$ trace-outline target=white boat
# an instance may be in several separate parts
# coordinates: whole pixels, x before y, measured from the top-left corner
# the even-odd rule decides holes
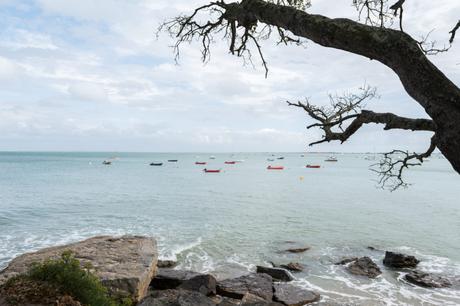
[[[338,159],[334,156],[330,156],[324,161],[329,162],[338,162]]]

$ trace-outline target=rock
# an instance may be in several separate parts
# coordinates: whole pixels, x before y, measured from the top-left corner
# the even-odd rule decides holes
[[[285,250],[285,252],[294,253],[303,253],[311,249],[310,247],[304,247],[300,248],[292,248]]]
[[[287,270],[280,268],[274,268],[259,266],[257,266],[257,268],[256,272],[259,273],[264,273],[269,275],[274,279],[280,281],[291,281],[294,279]]]
[[[252,274],[245,275],[237,278],[224,280],[217,283],[217,294],[227,297],[237,299],[242,299],[248,293],[250,293],[260,297],[266,300],[271,301],[273,296],[273,291],[272,284],[273,282],[272,277],[266,274],[256,274],[252,273]]]
[[[211,299],[200,293],[195,291],[177,290],[165,290],[152,293],[149,297],[145,298],[138,306],[201,306],[215,306]]]
[[[348,271],[353,274],[366,276],[370,278],[374,278],[381,274],[382,273],[379,267],[368,257],[362,257],[351,263],[347,268]]]
[[[440,288],[451,287],[452,283],[447,279],[443,277],[419,271],[413,271],[405,275],[405,279],[409,282],[416,285],[427,288]]]
[[[177,288],[185,282],[195,277],[202,275],[202,274],[196,272],[179,270],[165,269],[158,269],[157,275],[153,279],[150,284],[152,288],[160,290],[173,289]]]
[[[71,251],[74,255],[83,265],[90,264],[94,267],[95,273],[101,280],[104,285],[109,289],[110,293],[119,296],[130,296],[134,301],[138,301],[146,295],[151,280],[156,272],[157,260],[158,256],[156,246],[156,241],[152,238],[136,236],[127,236],[119,237],[101,236],[88,239],[84,241],[62,246],[48,248],[32,253],[24,254],[12,260],[6,269],[0,272],[0,285],[13,276],[24,273],[28,270],[32,263],[45,261],[47,259],[56,259],[60,257],[64,251]]]
[[[221,298],[220,302],[216,303],[216,305],[221,306],[240,306],[242,301],[238,299],[234,299],[226,297],[221,297]]]
[[[209,295],[215,295],[216,293],[216,279],[211,275],[200,275],[193,277],[190,279],[183,282],[178,288],[180,289],[192,291],[196,291],[208,296]]]
[[[337,265],[346,265],[359,259],[356,257],[352,257],[354,258],[347,258],[340,261],[334,264]]]
[[[177,266],[178,263],[176,261],[170,260],[158,260],[157,267],[160,268],[172,268],[176,266]]]
[[[320,297],[318,293],[300,288],[289,284],[283,283],[274,283],[274,301],[277,301],[285,305],[290,306],[298,306],[305,305],[319,301]]]
[[[413,256],[410,256],[398,253],[395,253],[387,251],[385,254],[385,257],[383,261],[384,265],[394,268],[415,268],[420,261]]]
[[[282,306],[284,305],[273,301],[268,301],[261,298],[255,295],[248,293],[243,298],[240,305],[243,306]]]
[[[277,266],[274,265],[274,267],[278,267],[294,272],[302,272],[304,270],[304,266],[302,264],[293,262],[291,262],[287,264],[284,264]]]

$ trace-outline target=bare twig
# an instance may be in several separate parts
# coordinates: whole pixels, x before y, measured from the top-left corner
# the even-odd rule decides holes
[[[383,154],[383,157],[379,163],[375,164],[371,170],[379,174],[378,184],[383,188],[394,191],[402,187],[406,187],[409,185],[404,181],[403,176],[404,171],[410,167],[422,165],[425,160],[433,153],[436,148],[436,139],[435,134],[431,139],[430,145],[427,151],[423,153],[409,153],[408,151],[396,150]]]

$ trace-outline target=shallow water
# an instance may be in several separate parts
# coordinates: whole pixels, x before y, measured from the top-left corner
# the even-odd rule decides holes
[[[370,256],[382,266],[383,250],[394,250],[417,255],[422,261],[420,268],[425,271],[450,274],[460,279],[460,178],[444,159],[434,157],[423,167],[409,172],[408,179],[413,185],[408,189],[390,193],[376,188],[375,175],[368,170],[371,161],[358,154],[339,155],[339,163],[324,163],[325,154],[307,154],[304,158],[297,153],[282,154],[286,159],[270,163],[286,166],[285,171],[267,171],[269,153],[215,154],[216,160],[209,160],[209,154],[173,154],[119,153],[111,166],[102,166],[101,161],[115,154],[91,153],[0,153],[0,268],[4,267],[14,256],[43,247],[75,241],[98,234],[143,234],[155,236],[159,243],[161,257],[179,259],[181,268],[214,273],[220,278],[240,275],[270,261],[282,263],[297,261],[307,266],[306,271],[296,275],[296,284],[319,291],[325,300],[364,305],[460,305],[460,292],[459,288],[430,290],[414,287],[404,282],[402,273],[382,268],[384,274],[373,281],[351,275],[332,263],[346,256]],[[278,252],[292,245],[310,245],[312,250],[296,255]],[[194,161],[209,161],[208,168],[223,168],[221,174],[204,174]],[[307,163],[321,163],[322,169],[305,169]],[[151,161],[165,161],[164,167],[148,167]],[[224,160],[246,160],[236,165],[224,165]],[[369,251],[366,246],[373,246],[382,251]],[[178,159],[179,163],[166,163],[167,159]]]

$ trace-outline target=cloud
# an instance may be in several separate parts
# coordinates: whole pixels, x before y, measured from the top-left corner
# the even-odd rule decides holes
[[[27,9],[18,9],[14,1],[0,0],[0,17],[4,17],[0,34],[0,129],[0,149],[17,149],[20,140],[34,148],[89,150],[135,150],[236,151],[304,150],[306,143],[321,138],[320,131],[305,132],[306,115],[297,109],[289,108],[284,101],[310,99],[313,103],[324,105],[328,103],[327,95],[351,90],[365,84],[378,86],[382,98],[369,104],[370,108],[380,111],[394,111],[401,115],[425,117],[425,111],[408,96],[397,77],[391,70],[377,62],[341,51],[321,47],[309,42],[306,48],[295,46],[277,46],[272,41],[264,42],[263,49],[271,70],[267,80],[257,58],[253,67],[228,54],[228,44],[218,39],[213,46],[211,60],[206,66],[202,63],[198,44],[184,45],[178,65],[174,62],[170,39],[163,33],[157,41],[155,34],[157,26],[165,19],[190,10],[204,2],[200,0],[100,0],[35,0],[30,2]],[[416,36],[437,27],[432,37],[444,42],[460,11],[460,2],[452,0],[440,4],[423,0],[411,2],[406,10],[406,28]],[[344,145],[332,144],[315,148],[321,150],[368,151],[371,143],[378,151],[395,147],[423,149],[429,136],[423,134],[383,132],[380,126],[369,126]],[[328,0],[315,0],[311,11],[333,17],[356,18],[356,12],[347,1],[332,4]],[[450,53],[431,58],[456,84],[460,83],[460,68],[456,51],[458,42]]]

